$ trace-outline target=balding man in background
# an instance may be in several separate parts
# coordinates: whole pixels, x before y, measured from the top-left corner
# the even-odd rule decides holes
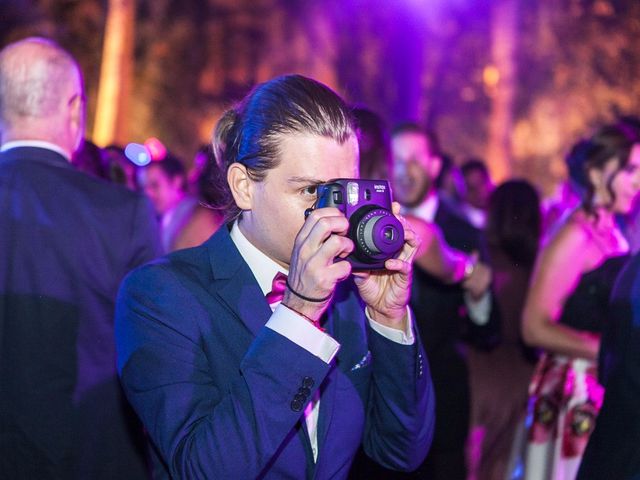
[[[85,108],[82,75],[73,57],[50,40],[30,38],[8,45],[0,54],[0,479],[90,478],[133,479],[147,476],[140,430],[123,397],[116,377],[113,332],[114,301],[120,281],[129,270],[154,258],[160,252],[158,234],[151,207],[143,196],[76,171],[69,161],[84,135]]]

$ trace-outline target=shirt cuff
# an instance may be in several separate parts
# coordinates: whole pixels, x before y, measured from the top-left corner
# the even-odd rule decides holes
[[[282,335],[322,360],[326,363],[330,363],[337,353],[340,347],[339,343],[329,335],[324,332],[300,315],[288,308],[284,305],[280,304],[275,309],[272,315],[265,326]]]
[[[368,309],[365,309],[366,316],[372,329],[386,338],[396,343],[404,345],[411,345],[415,343],[415,337],[413,331],[413,321],[411,309],[407,305],[407,313],[408,317],[407,326],[405,331],[398,330],[381,324],[372,319],[372,318],[369,314]]]
[[[490,317],[492,300],[491,293],[488,289],[479,300],[474,300],[469,292],[464,291],[464,301],[468,311],[469,317],[474,324],[481,326],[486,325],[488,322]]]

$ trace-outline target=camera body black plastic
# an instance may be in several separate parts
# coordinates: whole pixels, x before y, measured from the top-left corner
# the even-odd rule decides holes
[[[391,211],[392,196],[389,183],[385,180],[373,180],[340,178],[318,185],[318,198],[312,209],[328,207],[338,208],[349,220],[349,229],[347,235],[354,243],[354,251],[345,259],[352,264],[353,270],[371,270],[384,269],[384,264],[387,259],[395,257],[403,247],[404,241],[404,230],[402,225]]]

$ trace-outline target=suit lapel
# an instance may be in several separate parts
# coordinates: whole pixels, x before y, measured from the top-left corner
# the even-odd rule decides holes
[[[256,279],[231,239],[229,232],[230,225],[221,228],[204,244],[208,249],[213,279],[210,288],[210,293],[221,300],[232,314],[238,318],[255,337],[270,318],[272,312]],[[315,469],[309,436],[304,417],[301,417],[297,426],[295,427],[307,460],[307,476],[311,478]]]
[[[208,250],[213,276],[213,281],[211,287],[211,293],[219,298],[235,316],[239,318],[255,336],[270,318],[271,311],[257,282],[249,267],[242,257],[231,239],[228,228],[224,227],[217,231],[205,244]]]

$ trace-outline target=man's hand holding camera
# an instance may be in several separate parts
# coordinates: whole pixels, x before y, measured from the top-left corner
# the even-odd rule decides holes
[[[419,243],[416,236],[399,215],[399,205],[391,202],[387,183],[340,179],[321,188],[315,209],[310,209],[306,220],[295,240],[290,266],[288,285],[283,301],[284,305],[309,319],[316,324],[329,304],[335,285],[354,271],[354,280],[373,320],[388,327],[406,331],[407,307],[410,294],[412,263]],[[362,189],[355,187],[356,197],[350,189],[354,183],[362,184]]]
[[[389,327],[404,331],[406,330],[407,314],[407,307],[410,297],[413,260],[419,245],[419,239],[409,227],[404,218],[399,215],[400,205],[394,201],[392,208],[393,213],[400,221],[404,230],[404,244],[401,251],[397,257],[386,260],[385,265],[386,270],[355,272],[354,279],[362,298],[368,307],[369,314],[373,320]]]
[[[282,300],[284,305],[314,322],[318,322],[328,306],[336,284],[349,276],[351,272],[351,264],[346,261],[335,262],[336,257],[346,257],[354,248],[353,242],[345,236],[349,227],[349,220],[337,208],[321,208],[310,213],[296,238],[292,254],[288,279],[288,287]]]

